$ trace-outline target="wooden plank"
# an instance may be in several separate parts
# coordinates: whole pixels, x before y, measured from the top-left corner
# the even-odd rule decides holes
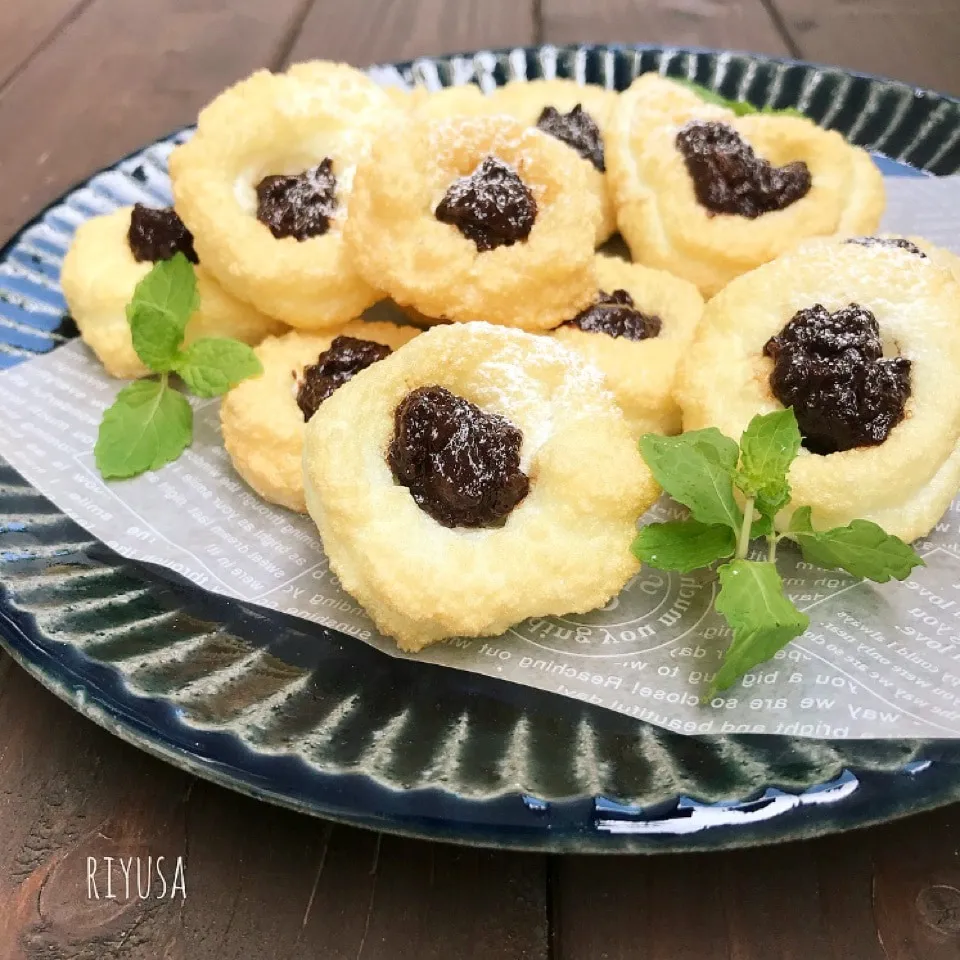
[[[87,7],[92,0],[34,0],[34,2],[6,2],[0,6],[0,90],[49,42],[52,37],[65,28]]]
[[[557,960],[661,960],[805,960],[815,957],[825,960],[888,960],[878,942],[871,900],[871,863],[845,838],[831,838],[822,842],[791,844],[750,851],[603,862],[590,858],[571,858],[561,862],[554,903],[559,907]],[[902,911],[908,904],[898,903],[890,908]]]
[[[956,95],[960,94],[960,59],[956,56],[960,43],[960,18],[955,0],[823,0],[774,0],[788,31],[805,58],[896,78]]]
[[[876,830],[862,838],[874,864],[873,889],[873,913],[877,927],[877,939],[883,946],[884,960],[955,960],[960,954],[960,811],[954,806],[926,816],[914,818]]]
[[[558,861],[554,898],[557,960],[658,960],[664,956],[676,960],[800,960],[953,960],[960,955],[960,811],[953,807],[875,828],[809,842],[720,854],[611,861],[574,857]]]
[[[374,870],[376,882],[371,888],[368,903],[369,914],[362,939],[346,956],[361,956],[366,960],[394,960],[401,955],[427,960],[502,958],[506,960],[546,960],[548,953],[548,920],[546,906],[545,857],[456,847],[383,836]],[[323,918],[317,917],[312,928],[322,928]]]
[[[108,960],[181,960],[309,956],[322,960],[394,958],[402,950],[424,960],[453,956],[467,960],[546,960],[545,858],[484,851],[390,838],[297,815],[204,783],[142,753],[74,714],[4,657],[0,682],[0,960],[38,960],[42,957]],[[108,891],[106,857],[141,859],[163,855],[166,897],[155,874],[149,897],[140,900],[133,868],[129,895],[121,868],[114,862]],[[177,857],[183,857],[186,896],[171,891]],[[87,857],[96,858],[93,899],[88,886]]]
[[[304,0],[236,0],[228,5],[216,0],[152,0],[147,4],[126,0],[96,0],[0,93],[0,182],[5,183],[0,199],[0,241],[75,181],[150,140],[194,119],[198,109],[222,88],[256,68],[268,64],[289,47],[289,32],[304,10]],[[11,0],[20,8],[29,0]]]
[[[761,0],[662,0],[654,4],[643,0],[599,0],[586,4],[578,0],[542,0],[543,37],[546,41],[561,43],[596,42],[657,43],[742,49],[775,54],[789,53],[789,46]]]
[[[535,39],[534,0],[385,0],[369,0],[363,3],[345,3],[340,0],[316,0],[292,53],[293,61],[316,57],[339,59],[359,65],[409,59],[424,55],[529,44]]]
[[[169,918],[177,913],[179,905],[158,899],[125,898],[118,867],[107,890],[105,857],[175,856],[185,849],[185,810],[190,778],[129,747],[76,715],[4,658],[0,694],[0,782],[3,786],[0,802],[0,957],[4,960],[32,960],[39,956],[112,958],[135,955],[134,944],[151,942],[161,957],[172,939]],[[87,857],[97,858],[94,880],[96,897],[87,896]],[[123,938],[131,943],[123,953],[116,948]],[[107,894],[120,892],[122,899],[109,899]]]

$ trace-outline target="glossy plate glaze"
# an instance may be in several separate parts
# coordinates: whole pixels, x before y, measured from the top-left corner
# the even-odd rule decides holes
[[[222,600],[151,569],[125,562],[70,521],[7,467],[0,466],[0,637],[6,649],[41,682],[85,715],[147,751],[223,785],[297,810],[393,832],[478,844],[557,851],[646,852],[725,848],[812,836],[880,821],[960,799],[960,746],[934,741],[835,742],[752,736],[682,737],[575,701],[434,666],[398,661],[337,633]],[[898,83],[816,66],[730,52],[585,46],[488,51],[372,69],[380,81],[436,87],[474,81],[486,88],[508,81],[559,75],[621,89],[644,70],[685,77],[758,105],[798,106],[816,121],[899,163],[901,172],[951,173],[960,168],[960,102]],[[52,349],[72,335],[58,284],[60,263],[78,222],[122,204],[169,202],[166,157],[185,131],[142,150],[73,191],[24,228],[0,254],[0,367]]]

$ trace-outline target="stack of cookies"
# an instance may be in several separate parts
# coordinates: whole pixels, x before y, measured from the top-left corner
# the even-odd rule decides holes
[[[639,436],[716,425],[736,437],[755,413],[793,405],[808,443],[795,467],[793,507],[812,506],[814,523],[842,522],[852,510],[911,538],[927,531],[960,485],[960,386],[943,372],[960,358],[960,275],[951,256],[914,239],[872,237],[884,208],[883,179],[867,153],[797,114],[738,114],[660,76],[641,76],[623,93],[562,79],[511,83],[488,95],[473,85],[433,92],[384,90],[350,66],[314,61],[277,74],[262,71],[224,92],[201,112],[195,136],[172,154],[173,209],[128,208],[82,225],[63,267],[62,286],[84,339],[114,376],[143,375],[123,310],[150,264],[181,252],[195,263],[201,300],[187,337],[229,335],[256,345],[265,372],[230,391],[220,408],[224,443],[237,471],[263,498],[314,518],[334,573],[383,630],[408,651],[451,636],[494,634],[527,617],[586,612],[614,597],[638,570],[629,549],[636,523],[660,493],[636,446]],[[920,450],[925,458],[899,471]]]

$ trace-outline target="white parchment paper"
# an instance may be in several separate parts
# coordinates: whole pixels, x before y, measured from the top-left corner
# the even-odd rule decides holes
[[[780,570],[793,601],[812,617],[809,631],[708,706],[699,704],[700,690],[716,672],[730,633],[711,608],[716,582],[711,572],[682,575],[644,569],[610,605],[589,615],[527,620],[497,639],[453,639],[425,650],[418,658],[575,697],[684,734],[743,732],[826,738],[960,737],[960,499],[917,547],[928,563],[905,582],[876,586],[806,565],[788,545],[781,550]],[[332,627],[398,657],[394,643],[378,634],[361,608],[337,585],[311,520],[260,501],[234,473],[219,439],[218,401],[195,401],[195,441],[177,462],[133,480],[104,484],[95,469],[92,452],[101,413],[112,401],[118,388],[80,342],[0,373],[0,454],[71,518],[125,557],[166,567],[206,589]],[[919,234],[960,253],[960,178],[931,179],[888,177],[889,205],[883,229],[903,234]],[[676,509],[664,500],[649,517],[662,520]]]

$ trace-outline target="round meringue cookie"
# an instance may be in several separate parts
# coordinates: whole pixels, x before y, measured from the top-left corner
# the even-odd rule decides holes
[[[679,363],[692,341],[704,309],[703,299],[694,285],[665,271],[649,268],[599,253],[596,258],[598,289],[595,301],[577,316],[555,329],[551,335],[603,371],[608,388],[614,393],[634,437],[650,432],[670,435],[681,432],[682,414],[673,394],[675,376]]]
[[[335,358],[332,378],[328,375],[326,389],[314,394],[303,390],[305,372],[330,356],[331,349],[349,337],[348,349],[371,343],[395,350],[418,334],[418,329],[389,323],[356,321],[330,332],[318,333],[291,331],[284,335],[265,339],[255,350],[264,371],[260,376],[245,380],[227,393],[221,402],[220,417],[224,445],[236,471],[256,493],[268,501],[302,513],[306,512],[303,484],[302,459],[303,438],[307,420],[325,400],[320,398],[340,380],[346,381],[367,367],[351,372],[343,357]]]
[[[359,71],[346,65],[318,61],[294,65],[283,75],[261,70],[225,91],[201,112],[195,136],[171,154],[170,169],[177,208],[194,237],[200,259],[228,291],[292,326],[308,330],[333,328],[355,317],[381,297],[375,286],[365,281],[355,269],[341,237],[350,210],[354,172],[374,137],[394,118],[405,113],[394,98]]]
[[[797,414],[805,444],[789,472],[793,500],[775,520],[782,530],[798,507],[810,506],[815,528],[842,526],[858,518],[872,520],[908,542],[929,532],[956,494],[960,481],[960,382],[955,375],[960,363],[960,283],[945,266],[897,245],[863,245],[834,238],[808,241],[795,251],[734,280],[708,303],[695,340],[682,363],[676,389],[685,431],[713,426],[738,439],[754,415],[782,408],[783,383],[800,392],[788,397]],[[777,383],[778,355],[790,325],[814,312],[826,323],[822,336],[803,331],[808,359]],[[867,313],[876,323],[879,351],[870,359],[858,345],[856,325]],[[844,362],[854,349],[863,356],[853,367],[845,366],[831,379],[829,364]],[[841,444],[830,432],[839,421],[846,433]]]
[[[589,611],[609,601],[639,568],[629,549],[638,519],[660,492],[599,372],[557,341],[483,323],[436,326],[346,384],[325,402],[306,426],[304,476],[308,509],[320,532],[331,567],[345,589],[363,605],[380,630],[413,652],[447,637],[496,635],[526,617]]]
[[[593,269],[594,238],[600,211],[596,196],[589,191],[583,162],[561,142],[504,115],[481,115],[422,120],[412,117],[381,136],[356,171],[350,216],[343,231],[356,267],[369,283],[380,285],[400,307],[411,306],[422,315],[459,322],[482,320],[529,330],[548,330],[587,304],[595,289]]]
[[[112,376],[129,379],[147,376],[150,372],[135,352],[126,310],[138,284],[151,270],[153,263],[135,259],[128,240],[133,207],[123,207],[111,213],[89,219],[78,227],[63,263],[60,281],[67,304],[83,339]],[[202,264],[195,267],[199,305],[185,329],[185,344],[206,337],[230,337],[255,346],[266,336],[282,332],[286,326],[227,293]]]
[[[807,237],[873,232],[877,227],[886,202],[881,174],[867,152],[846,142],[839,133],[822,129],[803,117],[772,113],[736,116],[729,108],[703,101],[694,91],[654,74],[640,76],[618,99],[606,137],[609,175],[616,203],[619,228],[636,262],[667,270],[696,284],[706,297],[712,296],[733,278],[779,256]],[[691,163],[710,167],[709,151],[692,160],[681,152],[681,140],[704,125],[753,153],[753,162],[766,163],[762,177],[755,167],[751,189],[768,191],[778,177],[784,186],[779,200],[770,191],[764,200],[770,206],[747,213],[731,212],[722,204],[715,208],[703,204],[704,195],[720,197],[724,192],[723,178],[715,170],[699,184],[691,173]],[[746,177],[725,186],[731,195],[742,195]],[[730,142],[714,150],[730,151]]]

